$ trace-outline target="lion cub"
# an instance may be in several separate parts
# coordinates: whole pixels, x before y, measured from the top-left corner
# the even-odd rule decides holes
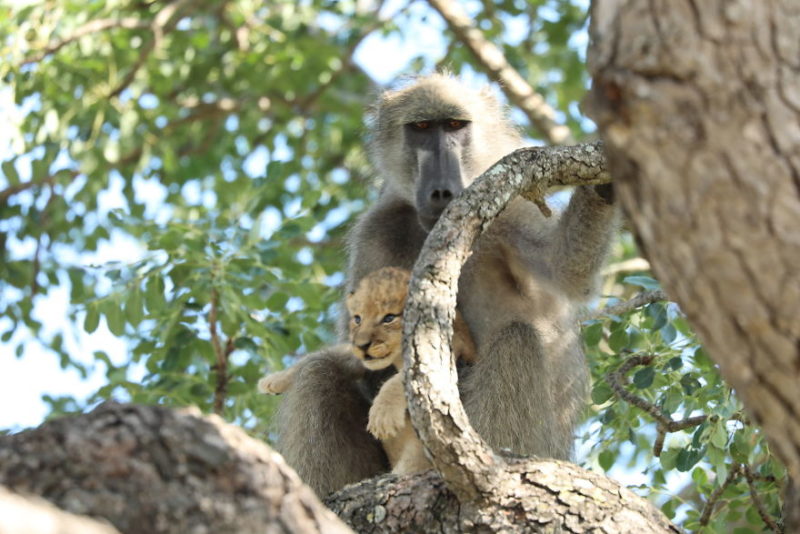
[[[431,467],[424,453],[422,444],[416,435],[407,413],[402,370],[402,314],[406,299],[410,275],[408,271],[392,267],[386,267],[371,273],[362,279],[355,290],[346,298],[346,305],[350,315],[349,336],[352,351],[368,370],[380,370],[393,365],[399,372],[385,382],[376,396],[369,413],[368,431],[381,440],[395,474],[405,474],[425,470]],[[475,362],[476,352],[469,330],[458,312],[454,323],[453,350],[455,356],[469,362]],[[297,365],[286,370],[268,375],[259,381],[258,388],[263,393],[282,393],[291,385]]]

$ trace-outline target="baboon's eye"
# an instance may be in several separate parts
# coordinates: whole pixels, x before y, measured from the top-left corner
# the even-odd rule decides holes
[[[353,322],[357,325],[359,325],[361,322],[361,316],[359,315],[354,315],[353,318]]]
[[[397,315],[395,314],[388,314],[383,317],[382,322],[385,323],[390,323],[394,321],[397,317]]]
[[[429,121],[417,121],[419,122],[414,122],[410,124],[411,128],[417,131],[428,130],[431,126],[431,122]]]
[[[451,119],[446,120],[446,126],[448,130],[458,130],[464,128],[468,123],[468,121],[463,120]]]

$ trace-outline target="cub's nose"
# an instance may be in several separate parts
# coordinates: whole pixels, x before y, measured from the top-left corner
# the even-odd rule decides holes
[[[371,344],[371,341],[365,342],[367,343],[357,345],[359,349],[366,353]]]

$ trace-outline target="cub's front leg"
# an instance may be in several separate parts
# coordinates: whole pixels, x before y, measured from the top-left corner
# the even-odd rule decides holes
[[[257,385],[259,392],[266,394],[271,394],[275,395],[283,393],[293,384],[295,375],[297,370],[297,364],[287,369],[266,375],[259,380]]]
[[[369,412],[369,416],[367,430],[377,438],[382,440],[390,438],[398,433],[406,423],[406,401],[401,370],[384,383],[374,400]]]

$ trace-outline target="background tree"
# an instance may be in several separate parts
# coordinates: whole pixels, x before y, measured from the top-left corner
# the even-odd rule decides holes
[[[105,385],[89,398],[48,398],[53,415],[81,410],[107,397],[170,405],[196,404],[265,437],[273,402],[255,394],[255,381],[265,371],[334,339],[332,328],[343,262],[342,241],[346,221],[370,198],[362,117],[378,83],[364,56],[385,42],[402,45],[446,27],[441,51],[413,57],[401,69],[407,72],[445,66],[472,77],[501,79],[521,125],[533,139],[553,143],[584,138],[593,128],[577,108],[588,83],[584,60],[586,5],[571,1],[475,2],[465,14],[452,2],[378,2],[188,2],[34,3],[22,9],[1,7],[0,28],[6,114],[19,120],[3,162],[0,186],[0,239],[3,243],[0,341],[20,358],[32,344],[44,344],[64,366],[86,374],[96,362],[105,372]],[[581,433],[583,462],[619,474],[622,466],[639,472],[637,486],[686,527],[728,532],[734,524],[744,532],[776,527],[783,470],[770,454],[761,432],[743,416],[737,396],[724,384],[676,305],[650,300],[638,308],[622,307],[591,315],[584,332],[594,377],[593,406]],[[603,293],[623,300],[641,289],[658,289],[628,235],[621,236]],[[96,352],[90,364],[72,339],[81,328],[92,333],[101,325],[130,342],[129,358],[121,360]],[[42,310],[59,287],[70,289],[69,326],[55,331]],[[94,265],[87,254],[109,245],[142,247],[136,261]]]

